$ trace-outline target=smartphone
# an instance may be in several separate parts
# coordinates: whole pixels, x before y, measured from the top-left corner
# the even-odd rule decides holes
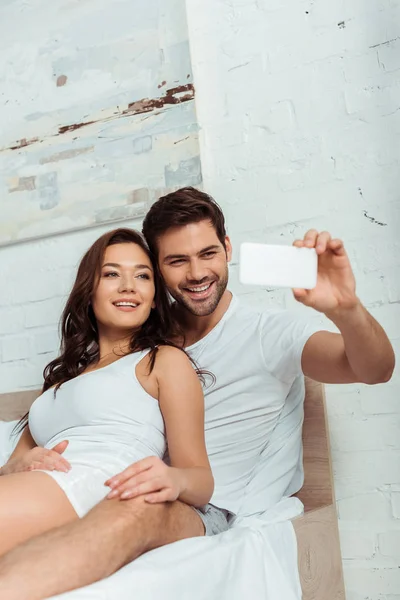
[[[271,287],[312,289],[316,286],[317,278],[318,257],[314,248],[298,248],[293,246],[279,245],[272,245],[257,243],[242,243],[240,249],[240,265],[239,278],[241,283],[267,286]]]

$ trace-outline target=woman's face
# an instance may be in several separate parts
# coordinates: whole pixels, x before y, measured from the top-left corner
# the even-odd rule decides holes
[[[145,251],[135,243],[122,243],[108,246],[103,257],[100,275],[92,296],[92,306],[98,327],[99,333],[113,335],[128,335],[130,330],[134,330],[141,326],[148,318],[151,311],[154,306],[155,286],[153,268],[150,260]]]

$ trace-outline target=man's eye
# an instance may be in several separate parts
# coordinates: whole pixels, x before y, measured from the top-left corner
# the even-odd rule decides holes
[[[182,259],[178,259],[180,260],[171,261],[169,264],[173,266],[177,266],[178,265],[183,264],[184,261]]]
[[[203,256],[203,258],[210,258],[214,257],[216,253],[214,252],[216,251],[209,251],[211,252],[207,252],[201,256]]]

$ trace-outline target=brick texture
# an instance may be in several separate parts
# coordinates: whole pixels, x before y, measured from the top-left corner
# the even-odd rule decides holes
[[[215,195],[227,214],[229,231],[235,248],[243,241],[291,242],[311,227],[326,229],[344,240],[354,269],[360,298],[387,330],[397,353],[400,348],[400,266],[398,232],[400,225],[399,179],[400,141],[398,22],[400,15],[400,1],[300,2],[293,0],[224,0],[220,2],[187,0],[194,77],[197,91],[197,110],[201,128],[201,150],[205,188]],[[347,600],[400,600],[400,561],[396,545],[400,528],[400,413],[399,370],[387,386],[327,386],[327,398],[336,494],[338,501]],[[273,304],[294,307],[290,294],[279,290],[259,290],[238,285],[236,267],[231,272],[234,288],[247,301],[259,306]]]
[[[344,240],[355,271],[359,296],[385,327],[396,349],[400,351],[400,259],[398,235],[400,228],[400,171],[399,50],[398,31],[400,0],[386,0],[345,2],[281,0],[186,0],[200,134],[204,188],[217,198],[226,214],[234,248],[230,286],[249,303],[261,306],[274,305],[294,307],[290,292],[240,287],[237,276],[238,245],[243,241],[291,242],[309,228],[326,229]],[[336,494],[339,506],[347,600],[400,600],[400,562],[398,550],[400,523],[399,370],[388,386],[332,386],[327,389]],[[103,227],[0,249],[0,392],[40,386],[42,369],[56,351],[55,326],[82,252],[108,227]],[[180,170],[198,180],[198,163],[180,164]],[[130,152],[143,152],[149,143],[144,139]],[[141,227],[139,221],[126,221],[127,226]]]

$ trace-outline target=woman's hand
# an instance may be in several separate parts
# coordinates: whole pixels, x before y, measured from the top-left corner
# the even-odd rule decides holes
[[[151,456],[141,460],[133,464],[117,475],[107,480],[105,484],[113,489],[107,496],[107,498],[114,498],[118,497],[122,500],[129,499],[139,496],[144,495],[147,502],[152,503],[172,501],[176,500],[183,491],[183,479],[181,470],[167,465],[159,458],[155,456]]]
[[[3,475],[40,469],[52,471],[55,470],[64,472],[68,472],[71,468],[69,462],[61,456],[67,447],[69,442],[65,440],[56,445],[53,449],[48,449],[40,447],[36,447],[29,450],[21,456],[13,458],[1,468],[0,474]]]

